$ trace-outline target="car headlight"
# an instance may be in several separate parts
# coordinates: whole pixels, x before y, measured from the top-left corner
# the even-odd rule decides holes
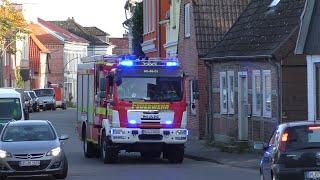
[[[11,154],[5,151],[1,150],[0,151],[0,159],[7,158],[7,157],[11,157]]]
[[[61,149],[62,148],[58,147],[54,149],[53,149],[47,153],[47,156],[55,156],[55,157],[60,155]]]
[[[176,135],[188,135],[188,130],[177,130],[176,133]]]

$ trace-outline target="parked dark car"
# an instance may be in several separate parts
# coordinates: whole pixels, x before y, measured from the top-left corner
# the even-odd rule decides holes
[[[56,103],[54,97],[55,97],[54,90],[53,88],[46,88],[42,89],[34,89],[34,91],[36,94],[39,100],[39,103],[40,109],[44,110],[42,111],[49,110],[56,110]]]
[[[31,101],[33,112],[39,112],[40,110],[39,102],[39,98],[38,97],[34,91],[28,91],[30,98],[31,96],[32,101]]]
[[[320,122],[309,122],[305,121],[301,122],[288,123],[279,125],[273,134],[268,144],[255,143],[255,149],[260,149],[265,151],[260,164],[260,179],[265,180],[292,180],[296,179],[303,180],[320,180]]]
[[[68,139],[68,136],[64,135],[59,138],[54,128],[49,121],[31,120],[29,121],[10,121],[2,130],[0,138],[0,180],[4,180],[8,177],[15,176],[28,176],[51,175],[58,179],[66,179],[68,172],[68,163],[61,141]]]

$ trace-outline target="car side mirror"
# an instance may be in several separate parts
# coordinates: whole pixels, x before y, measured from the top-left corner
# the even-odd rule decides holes
[[[60,141],[63,141],[69,139],[69,136],[67,135],[61,135],[59,138]]]
[[[257,150],[266,150],[268,146],[267,145],[266,143],[262,142],[254,142],[254,149]]]

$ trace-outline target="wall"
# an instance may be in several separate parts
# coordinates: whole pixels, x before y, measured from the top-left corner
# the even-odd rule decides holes
[[[115,47],[112,50],[112,54],[115,55],[122,55],[129,54],[129,40],[126,36],[125,38],[111,38],[109,39],[110,43]]]
[[[190,135],[196,138],[200,137],[199,126],[199,112],[197,107],[196,110],[196,114],[192,114],[190,110],[191,108],[190,103],[191,105],[190,94],[190,81],[198,78],[198,53],[196,45],[196,38],[194,24],[193,18],[194,19],[192,12],[191,15],[191,36],[187,38],[184,35],[184,28],[180,28],[178,49],[179,49],[178,57],[184,71],[185,72],[187,72],[189,77],[187,79],[186,87],[188,107],[187,106],[188,114],[188,128],[190,131]],[[189,0],[182,1],[182,2],[180,10],[181,13],[180,18],[180,27],[184,27],[184,5],[190,2]],[[199,106],[199,102],[197,100],[194,106],[198,107]]]
[[[211,64],[212,72],[212,79],[213,89],[211,89],[211,94],[213,98],[213,107],[211,107],[213,111],[213,126],[214,136],[215,140],[224,142],[229,141],[232,139],[238,140],[238,72],[247,72],[248,78],[248,103],[252,105],[252,70],[271,70],[272,104],[272,118],[267,118],[260,116],[251,116],[248,121],[248,141],[257,141],[261,140],[268,141],[269,138],[275,127],[278,123],[278,117],[279,107],[278,109],[277,72],[275,66],[271,65],[265,60],[260,60],[258,61],[241,61],[215,62]],[[235,95],[234,99],[235,105],[235,113],[232,115],[222,115],[220,112],[220,72],[225,72],[229,70],[234,71],[235,79],[235,89],[234,87]]]

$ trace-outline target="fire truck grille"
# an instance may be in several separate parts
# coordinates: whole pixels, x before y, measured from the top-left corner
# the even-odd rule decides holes
[[[161,135],[139,135],[139,140],[162,140],[163,138],[163,136]]]

